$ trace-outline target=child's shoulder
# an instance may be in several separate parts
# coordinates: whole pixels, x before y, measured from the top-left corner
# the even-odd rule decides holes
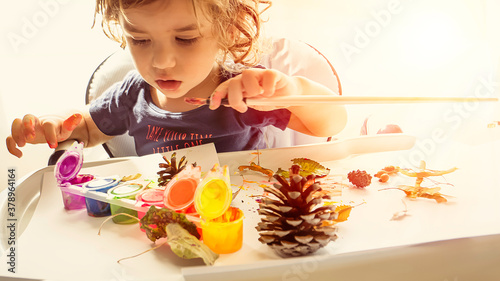
[[[126,74],[121,82],[116,83],[115,87],[116,91],[123,94],[124,93],[128,94],[138,92],[143,90],[149,88],[149,85],[136,70],[131,70]]]
[[[136,85],[140,85],[141,86],[146,83],[146,82],[138,72],[137,70],[130,70],[125,76],[122,82],[122,84]]]

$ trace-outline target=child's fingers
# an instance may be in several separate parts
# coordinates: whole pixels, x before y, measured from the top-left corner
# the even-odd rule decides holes
[[[261,85],[262,85],[262,96],[266,97],[270,97],[274,95],[276,90],[276,80],[278,79],[277,74],[276,72],[272,71],[267,71],[263,73]]]
[[[234,109],[241,113],[246,112],[248,108],[246,104],[243,100],[243,86],[241,80],[237,79],[232,79],[234,80],[231,80],[228,86],[228,94],[227,94],[229,105]]]
[[[22,120],[18,118],[16,118],[13,122],[11,128],[11,137],[14,142],[17,146],[22,147],[26,144],[26,137],[24,131],[24,126]]]
[[[210,103],[209,108],[213,110],[217,109],[221,104],[222,99],[226,97],[227,95],[227,89],[228,81],[226,81],[218,86],[210,98]]]
[[[49,121],[46,121],[41,124],[42,125],[42,129],[44,133],[45,137],[45,139],[50,148],[55,149],[58,145],[58,137],[56,132],[57,128],[57,127],[54,123]]]
[[[241,75],[241,82],[243,86],[243,88],[244,89],[240,90],[245,92],[245,97],[251,97],[258,96],[262,94],[262,89],[260,83],[261,78],[262,80],[262,74],[258,72],[250,71],[252,70],[246,70],[248,71],[243,71]]]
[[[65,120],[64,119],[62,130],[63,128],[63,134],[67,132],[64,132],[64,129],[65,130],[70,133],[79,125],[83,118],[82,114],[76,113],[72,115]]]
[[[17,147],[17,143],[16,142],[12,136],[8,136],[6,140],[6,145],[9,152],[10,153],[15,156],[19,158],[21,158],[23,154],[22,153]]]
[[[36,135],[36,125],[38,124],[38,120],[34,115],[28,114],[24,116],[22,121],[24,134],[26,138],[28,141],[32,141],[35,139]]]

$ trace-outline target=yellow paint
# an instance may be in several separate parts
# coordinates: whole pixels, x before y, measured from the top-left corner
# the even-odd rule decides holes
[[[217,213],[226,208],[231,199],[231,193],[227,191],[228,189],[225,182],[219,179],[214,179],[206,183],[201,192],[200,197],[200,202],[199,211],[201,211],[200,215],[203,217],[213,217],[212,213],[213,214]]]
[[[211,220],[202,220],[201,225],[203,232],[203,241],[213,252],[220,254],[227,254],[235,252],[242,248],[243,234],[243,212],[236,208],[230,207],[221,217]]]

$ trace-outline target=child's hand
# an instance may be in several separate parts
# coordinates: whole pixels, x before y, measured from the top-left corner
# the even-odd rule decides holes
[[[20,158],[23,154],[17,147],[24,147],[26,143],[36,144],[37,143],[48,143],[49,147],[56,148],[59,142],[63,141],[69,138],[74,129],[78,126],[84,117],[78,113],[72,115],[66,119],[56,116],[50,116],[38,118],[30,114],[24,116],[22,120],[18,118],[13,121],[11,131],[11,135],[7,137],[6,141],[7,147],[10,153]]]
[[[239,75],[219,85],[211,96],[210,109],[215,109],[219,107],[223,98],[228,98],[229,106],[240,112],[245,112],[248,108],[243,99],[246,98],[263,98],[277,96],[293,95],[298,93],[298,86],[294,79],[278,71],[270,69],[254,69],[245,70]],[[274,106],[259,106],[257,110],[272,110],[278,108]]]

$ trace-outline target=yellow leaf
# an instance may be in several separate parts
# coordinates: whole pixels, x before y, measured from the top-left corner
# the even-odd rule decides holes
[[[338,216],[336,220],[334,221],[339,222],[343,222],[347,220],[353,207],[349,205],[340,205],[336,207],[335,212],[339,213],[338,214]]]

